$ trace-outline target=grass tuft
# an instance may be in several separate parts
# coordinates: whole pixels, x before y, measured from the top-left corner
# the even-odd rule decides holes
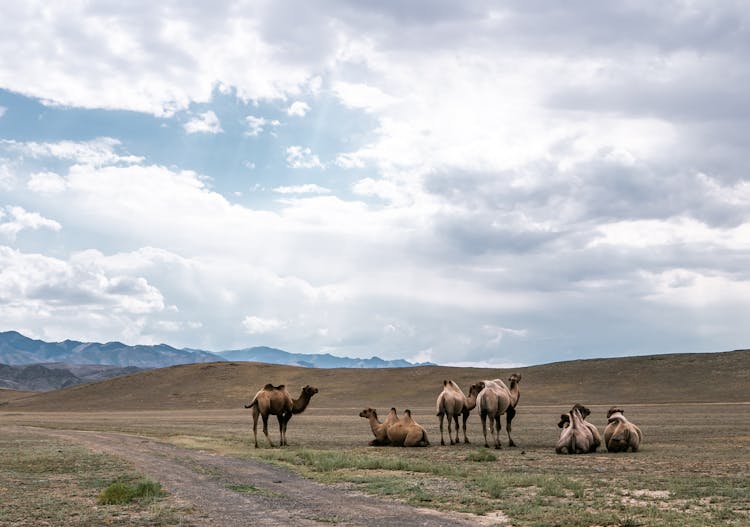
[[[493,453],[487,449],[479,449],[469,453],[466,458],[467,461],[480,462],[489,462],[497,460],[497,456]]]
[[[155,499],[164,495],[160,484],[149,480],[144,480],[136,484],[132,484],[118,481],[111,484],[103,490],[98,499],[99,504],[108,505],[114,505],[130,503],[136,499],[151,500]]]

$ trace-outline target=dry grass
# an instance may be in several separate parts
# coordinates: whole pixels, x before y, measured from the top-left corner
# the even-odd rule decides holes
[[[204,449],[231,456],[258,458],[286,465],[312,478],[437,509],[485,513],[502,510],[516,526],[552,525],[589,526],[669,526],[748,525],[750,510],[745,492],[750,486],[750,407],[745,401],[750,380],[750,351],[719,354],[648,357],[573,362],[522,369],[521,398],[513,435],[519,448],[487,452],[479,447],[483,442],[476,414],[469,419],[470,445],[440,447],[438,424],[433,405],[444,378],[454,378],[464,387],[478,378],[506,378],[510,370],[486,370],[430,367],[400,370],[313,370],[289,367],[235,363],[181,366],[30,397],[20,397],[0,407],[0,422],[34,426],[129,432],[158,438],[186,447]],[[623,405],[627,414],[644,432],[643,451],[635,454],[554,455],[558,416],[578,400],[593,410],[591,421],[603,431],[606,411],[611,404]],[[321,388],[307,411],[291,420],[288,438],[292,446],[284,449],[253,448],[250,413],[241,405],[267,381],[287,384],[292,392],[309,383]],[[426,428],[434,447],[417,449],[367,447],[371,434],[368,423],[357,415],[367,405],[383,411],[393,405],[400,410],[410,407],[416,420]],[[36,500],[31,506],[44,510],[59,509],[55,503]],[[277,428],[271,425],[272,439],[278,440]],[[32,496],[43,489],[31,486]],[[93,470],[106,474],[107,467]]]
[[[367,422],[357,416],[359,408],[332,410],[312,407],[289,424],[290,449],[253,448],[249,413],[242,409],[190,411],[79,413],[29,413],[0,416],[4,421],[49,427],[123,431],[157,437],[185,447],[211,450],[226,455],[258,458],[285,465],[321,481],[407,501],[413,504],[445,510],[484,513],[501,510],[511,518],[514,525],[615,525],[669,526],[744,525],[750,520],[750,512],[744,491],[750,484],[750,404],[685,404],[681,405],[626,405],[626,413],[642,427],[645,438],[642,452],[635,454],[598,454],[583,456],[557,456],[553,450],[561,406],[521,406],[514,425],[514,438],[520,447],[489,452],[497,459],[489,459],[483,451],[478,417],[472,416],[469,421],[470,445],[406,449],[366,446],[371,436]],[[413,408],[414,416],[426,429],[434,445],[440,432],[432,408]],[[606,406],[593,406],[592,421],[603,429]],[[277,440],[277,431],[272,428],[272,438]]]
[[[78,445],[38,437],[31,432],[15,429],[1,428],[0,436],[0,526],[37,526],[44,525],[61,526],[74,525],[83,527],[148,525],[153,526],[182,525],[184,509],[169,498],[162,500],[142,500],[120,505],[102,505],[99,501],[101,494],[111,483],[116,481],[126,485],[137,482],[143,478],[124,462],[115,458],[93,453]]]

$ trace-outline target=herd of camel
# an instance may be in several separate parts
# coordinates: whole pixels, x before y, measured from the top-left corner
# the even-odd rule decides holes
[[[499,379],[480,381],[470,386],[467,396],[453,380],[443,380],[443,391],[437,397],[436,409],[440,424],[441,445],[445,445],[444,432],[444,418],[448,424],[448,438],[451,445],[460,443],[459,417],[462,417],[464,443],[469,443],[466,431],[466,422],[472,410],[478,408],[485,441],[485,447],[489,447],[487,421],[495,449],[500,449],[501,416],[506,415],[506,428],[509,446],[515,446],[511,433],[511,425],[520,396],[519,385],[522,375],[515,373],[508,378],[508,384]],[[244,408],[252,409],[255,447],[258,447],[257,430],[258,418],[262,419],[264,433],[270,445],[274,446],[269,436],[267,423],[270,415],[276,415],[279,425],[281,446],[287,445],[286,434],[287,426],[293,415],[303,412],[319,389],[306,385],[297,399],[291,396],[284,385],[276,386],[267,383]],[[426,432],[412,417],[408,409],[399,417],[396,409],[392,407],[382,423],[378,418],[376,409],[366,408],[358,415],[369,421],[374,438],[369,444],[413,447],[430,445]],[[602,438],[596,426],[586,420],[591,411],[583,405],[575,404],[567,414],[562,414],[558,426],[562,429],[555,449],[558,454],[579,454],[595,452],[602,442]],[[641,430],[626,418],[622,409],[618,407],[611,407],[607,413],[608,423],[604,431],[604,442],[609,452],[638,451],[642,438]],[[452,426],[455,422],[455,439]]]

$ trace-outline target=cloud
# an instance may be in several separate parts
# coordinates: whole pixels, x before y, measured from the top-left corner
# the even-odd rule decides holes
[[[208,111],[200,114],[184,124],[184,129],[188,134],[199,133],[219,134],[223,132],[218,116],[212,111]]]
[[[265,318],[254,316],[247,316],[243,319],[242,323],[247,333],[253,335],[270,333],[282,329],[286,326],[285,322],[281,320],[273,318]]]
[[[56,173],[50,172],[40,172],[31,174],[26,187],[35,192],[46,193],[50,194],[59,193],[65,190],[66,186],[65,179],[60,176]]]
[[[30,157],[42,159],[47,158],[54,158],[81,164],[98,166],[116,164],[130,164],[143,162],[143,157],[125,154],[121,154],[117,152],[122,144],[120,140],[108,137],[102,137],[91,140],[79,142],[66,140],[57,142],[20,142],[13,140],[0,139],[0,149]]]
[[[165,308],[162,294],[141,277],[111,274],[98,267],[95,262],[78,259],[67,261],[37,254],[29,254],[0,245],[0,317],[6,327],[26,328],[33,327],[33,333],[56,338],[102,338],[116,335],[129,339],[138,338],[143,326],[143,317],[161,311]],[[28,324],[31,319],[37,322],[32,325]]]
[[[249,115],[244,118],[248,126],[248,130],[246,131],[246,135],[253,137],[259,136],[264,130],[267,126],[271,126],[276,127],[281,125],[280,121],[276,120],[270,120],[263,117],[258,117]]]
[[[286,160],[289,167],[297,169],[323,168],[323,165],[317,155],[313,154],[311,149],[309,147],[295,146],[291,146],[286,149]]]
[[[274,188],[273,191],[282,194],[326,194],[331,192],[330,189],[320,186],[316,184],[304,184],[306,185],[288,186],[283,186]]]
[[[0,234],[14,241],[18,233],[25,229],[29,229],[36,230],[44,228],[54,231],[60,231],[62,227],[58,222],[45,218],[38,213],[26,211],[24,208],[16,206],[6,206],[4,209],[0,208]],[[4,217],[9,219],[3,222]]]
[[[293,116],[303,117],[309,112],[311,108],[306,102],[300,101],[294,101],[286,111],[288,115]]]
[[[7,108],[3,106],[0,106],[0,118],[2,118],[6,112],[7,110]]]

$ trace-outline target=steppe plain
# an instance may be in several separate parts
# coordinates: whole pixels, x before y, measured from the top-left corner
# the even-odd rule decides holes
[[[0,525],[374,525],[661,526],[748,525],[750,516],[750,350],[723,353],[671,355],[567,362],[508,370],[432,367],[384,370],[321,370],[248,363],[216,363],[171,367],[48,393],[0,392]],[[446,377],[464,387],[479,379],[506,377],[514,370],[522,373],[521,397],[512,431],[517,448],[509,448],[503,431],[503,450],[484,449],[479,417],[473,413],[468,422],[470,445],[441,446],[434,402]],[[644,432],[644,443],[639,453],[562,456],[554,454],[558,417],[577,401],[592,408],[590,420],[603,431],[607,407],[617,403]],[[306,383],[321,389],[305,412],[294,417],[289,426],[289,448],[270,448],[262,437],[260,450],[253,447],[250,412],[242,407],[265,382],[285,383],[295,397]],[[433,446],[417,449],[367,446],[372,434],[358,412],[369,405],[384,413],[389,407],[408,408],[426,429]],[[163,484],[165,497],[122,505],[100,505],[96,498],[113,481],[136,481],[145,477]],[[279,440],[275,421],[271,421],[271,439]]]

